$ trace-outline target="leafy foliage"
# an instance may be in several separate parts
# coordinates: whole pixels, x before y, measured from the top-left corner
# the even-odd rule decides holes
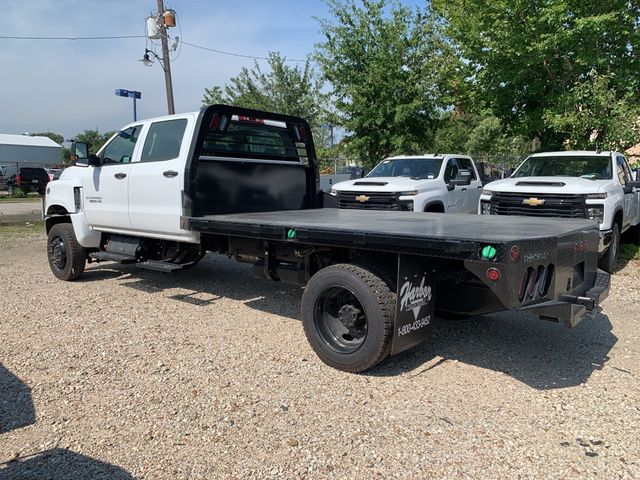
[[[335,20],[319,20],[325,41],[319,44],[316,58],[325,77],[331,84],[333,98],[340,121],[348,133],[345,139],[349,147],[370,167],[382,158],[393,153],[407,153],[421,150],[431,141],[434,131],[438,90],[437,61],[445,56],[446,46],[428,12],[414,10],[386,0],[362,0],[361,6],[354,1],[327,0],[331,13]]]
[[[623,151],[636,143],[640,138],[640,110],[631,92],[620,94],[613,85],[613,75],[599,75],[593,70],[581,81],[577,82],[565,93],[559,96],[554,104],[544,112],[544,119],[548,125],[565,136],[565,145],[572,149],[590,149],[597,146],[604,149]]]
[[[84,142],[88,143],[89,147],[90,153],[96,153],[100,148],[115,132],[106,132],[101,134],[98,130],[84,130],[83,133],[76,135],[75,139],[80,142]]]
[[[252,69],[242,68],[238,76],[232,78],[224,87],[216,86],[205,90],[202,100],[203,104],[211,104],[220,103],[302,117],[309,122],[315,134],[319,133],[320,127],[326,117],[326,97],[322,93],[322,82],[311,67],[309,61],[305,62],[304,67],[288,65],[285,58],[276,52],[270,52],[267,63],[269,68],[269,72],[264,72],[257,61]]]
[[[543,149],[562,147],[567,137],[572,141],[584,135],[584,115],[580,120],[568,118],[567,113],[582,104],[575,97],[595,86],[600,93],[614,102],[637,97],[638,79],[639,15],[637,1],[611,0],[604,2],[585,2],[581,0],[532,0],[527,2],[507,0],[433,0],[433,7],[442,17],[448,34],[465,60],[464,70],[458,78],[470,90],[466,97],[472,99],[470,108],[487,107],[509,127],[529,138],[536,136],[541,139]],[[592,71],[598,72],[608,81],[594,84],[589,77]],[[591,128],[611,130],[594,124]]]
[[[443,153],[464,153],[472,155],[477,159],[485,160],[505,166],[513,166],[518,163],[533,150],[532,142],[526,140],[523,136],[510,134],[499,119],[488,112],[481,114],[462,114],[454,112],[448,112],[441,117],[436,133],[434,143],[436,152]]]

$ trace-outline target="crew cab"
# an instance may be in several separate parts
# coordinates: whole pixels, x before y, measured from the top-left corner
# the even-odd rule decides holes
[[[424,212],[475,213],[482,185],[478,171],[471,157],[463,155],[450,155],[427,154],[418,156],[397,156],[384,159],[365,178],[337,183],[332,187],[331,194],[337,197],[339,209],[372,209]]]
[[[611,274],[615,268],[621,235],[626,230],[636,243],[640,242],[640,182],[636,181],[627,161],[621,153],[610,151],[559,151],[534,154],[525,159],[510,177],[487,184],[482,192],[478,208],[481,215],[516,215],[541,217],[586,218],[593,220],[599,225],[600,242],[599,240],[600,267]]]
[[[48,185],[45,206],[48,262],[54,277],[70,281],[82,275],[88,262],[116,262],[167,273],[193,268],[207,252],[223,254],[251,265],[255,277],[304,285],[300,314],[306,337],[322,361],[338,369],[357,373],[428,338],[435,314],[474,315],[509,309],[530,313],[571,327],[597,310],[609,291],[609,275],[597,269],[598,228],[588,220],[510,219],[474,215],[327,209],[324,200],[334,198],[320,190],[318,167],[310,126],[301,118],[222,105],[210,105],[197,112],[137,121],[122,128],[94,155],[88,155],[88,145],[77,142],[71,148],[79,162]],[[211,275],[225,275],[225,271],[210,271]]]

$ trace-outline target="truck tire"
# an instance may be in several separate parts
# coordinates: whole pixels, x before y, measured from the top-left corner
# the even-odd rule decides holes
[[[50,231],[48,236],[47,249],[48,258],[50,267],[55,277],[62,280],[68,281],[76,279],[84,272],[86,261],[86,250],[77,242],[72,224],[68,223],[58,223],[53,226]]]
[[[337,264],[322,269],[311,278],[304,291],[301,307],[303,327],[308,341],[320,359],[329,366],[348,372],[361,372],[374,366],[387,357],[390,351],[395,310],[395,295],[380,277],[362,266],[350,264]]]
[[[613,274],[617,263],[620,239],[621,234],[619,225],[615,222],[612,227],[612,234],[610,243],[607,249],[598,262],[601,269],[608,273]]]

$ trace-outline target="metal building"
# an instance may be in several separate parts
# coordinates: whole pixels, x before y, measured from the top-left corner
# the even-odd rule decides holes
[[[0,134],[0,165],[29,165],[46,167],[62,165],[61,149],[63,147],[47,137],[22,135]]]

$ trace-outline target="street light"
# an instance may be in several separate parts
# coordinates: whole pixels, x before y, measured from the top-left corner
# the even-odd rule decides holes
[[[152,51],[145,48],[145,52],[142,59],[138,60],[143,63],[144,66],[150,67],[153,65],[154,61],[150,59],[149,53],[150,54],[152,54],[157,60],[161,61],[160,57]]]

